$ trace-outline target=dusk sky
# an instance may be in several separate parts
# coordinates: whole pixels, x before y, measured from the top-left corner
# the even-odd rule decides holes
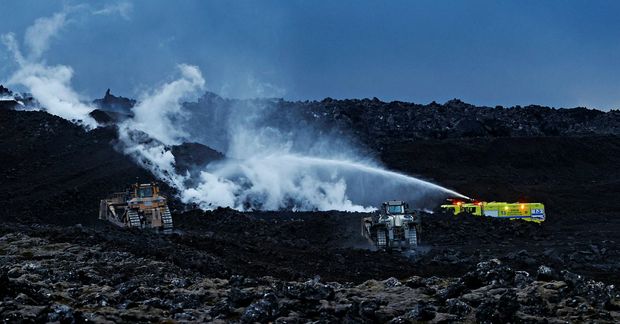
[[[377,97],[385,101],[398,100],[426,103],[433,101],[444,102],[453,98],[480,105],[517,105],[538,104],[559,107],[584,106],[603,109],[620,108],[620,1],[248,1],[136,1],[102,2],[14,0],[0,3],[0,34],[13,32],[23,48],[24,31],[38,18],[51,16],[58,12],[68,11],[66,23],[51,40],[48,50],[43,56],[47,64],[62,64],[74,68],[72,87],[85,98],[100,98],[108,87],[116,94],[134,97],[174,77],[179,63],[197,65],[204,75],[209,90],[230,97],[282,97],[292,100]],[[0,43],[0,82],[7,80],[15,69],[11,53]]]

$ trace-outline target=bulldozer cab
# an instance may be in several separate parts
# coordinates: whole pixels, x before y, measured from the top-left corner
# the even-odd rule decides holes
[[[403,214],[407,212],[408,208],[408,204],[402,201],[389,201],[384,203],[383,202],[383,207],[385,215],[386,214],[393,214],[391,215],[399,214]]]
[[[141,198],[150,197],[154,196],[153,195],[153,188],[149,187],[144,187],[138,188],[137,192],[137,196]]]
[[[132,187],[132,198],[143,198],[141,199],[147,198],[145,199],[157,197],[159,194],[159,189],[157,184],[155,183],[150,183],[146,184],[134,184]]]

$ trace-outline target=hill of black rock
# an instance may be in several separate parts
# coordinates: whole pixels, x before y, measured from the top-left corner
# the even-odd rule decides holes
[[[66,120],[41,111],[28,111],[0,110],[0,202],[4,207],[0,217],[1,221],[40,222],[62,224],[93,224],[97,220],[90,216],[97,212],[98,206],[92,203],[105,197],[112,192],[125,190],[128,185],[138,180],[148,182],[157,180],[151,173],[141,168],[129,157],[120,152],[116,146],[117,132],[114,126],[102,127],[89,131]],[[184,144],[171,148],[178,160],[177,167],[181,169],[204,164],[214,159],[222,158],[220,153],[198,144]],[[171,189],[162,184],[169,195],[173,196]]]
[[[310,321],[345,322],[529,322],[619,322],[620,302],[616,287],[620,265],[620,214],[616,206],[620,192],[620,113],[583,109],[556,109],[535,106],[506,108],[475,107],[455,100],[442,104],[384,103],[378,100],[325,100],[318,102],[288,102],[280,100],[256,100],[254,104],[270,104],[264,122],[322,128],[366,147],[389,168],[430,179],[471,196],[489,200],[540,200],[547,205],[548,220],[542,225],[482,218],[425,215],[422,234],[423,246],[416,255],[391,254],[373,250],[359,235],[360,214],[339,212],[262,212],[242,213],[227,209],[182,211],[187,207],[172,201],[178,233],[165,236],[147,232],[120,229],[96,220],[99,199],[137,180],[150,181],[154,177],[117,149],[115,124],[127,115],[131,100],[106,93],[96,114],[107,126],[89,131],[45,112],[0,109],[0,314],[5,321],[110,321],[114,322],[175,321],[301,322]],[[218,151],[200,144],[186,143],[172,148],[179,168],[187,170],[224,157]],[[216,125],[224,116],[211,116],[210,105],[233,106],[241,102],[207,94],[197,102],[185,104],[188,109],[200,110],[202,128],[209,117]],[[163,187],[168,196],[175,196],[171,188]],[[112,110],[108,104],[121,104]]]
[[[433,102],[427,105],[396,101],[390,102],[382,102],[376,98],[357,100],[336,100],[328,98],[321,101],[290,102],[279,99],[245,100],[225,99],[208,92],[198,102],[187,104],[187,108],[197,111],[205,116],[205,120],[221,120],[221,110],[232,110],[231,107],[249,102],[258,106],[266,106],[270,108],[261,110],[262,118],[267,122],[275,123],[280,127],[288,125],[293,128],[303,124],[315,125],[322,129],[335,129],[378,151],[387,150],[390,144],[421,139],[446,139],[512,137],[597,136],[620,135],[620,110],[603,111],[585,108],[559,109],[536,105],[508,107],[478,107],[455,99],[442,104]],[[226,107],[218,111],[211,107]]]

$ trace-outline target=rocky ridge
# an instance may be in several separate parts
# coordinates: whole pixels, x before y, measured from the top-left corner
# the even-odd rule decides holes
[[[320,129],[337,129],[342,135],[346,135],[376,150],[383,151],[392,143],[422,139],[432,139],[469,138],[569,136],[620,135],[620,110],[602,111],[580,107],[568,109],[535,105],[506,107],[499,106],[493,107],[476,106],[454,99],[442,104],[434,102],[425,105],[398,101],[384,102],[376,98],[370,99],[336,100],[329,98],[319,101],[301,101],[293,102],[280,99],[265,99],[247,100],[225,99],[211,93],[207,93],[195,103],[186,103],[187,108],[204,115],[203,120],[212,120],[221,111],[212,107],[226,107],[227,111],[236,106],[243,105],[266,106],[272,108],[262,111],[268,115],[261,118],[286,130],[285,125],[297,125],[301,123],[313,125]]]

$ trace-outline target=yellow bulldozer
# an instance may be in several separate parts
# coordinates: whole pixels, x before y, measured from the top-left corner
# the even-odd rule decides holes
[[[483,216],[510,219],[518,219],[540,223],[544,221],[546,217],[545,210],[545,206],[541,203],[526,203],[518,202],[514,203],[500,202],[466,201],[458,199],[448,199],[450,204],[441,205],[442,211],[455,215],[462,213],[470,214],[476,216]]]
[[[156,229],[165,233],[171,233],[173,229],[173,223],[171,214],[167,204],[167,199],[160,194],[159,186],[155,182],[143,184],[137,183],[132,185],[129,189],[123,192],[117,192],[112,194],[105,199],[101,200],[100,204],[99,219],[106,220],[120,227],[137,228],[145,229],[146,228]]]

